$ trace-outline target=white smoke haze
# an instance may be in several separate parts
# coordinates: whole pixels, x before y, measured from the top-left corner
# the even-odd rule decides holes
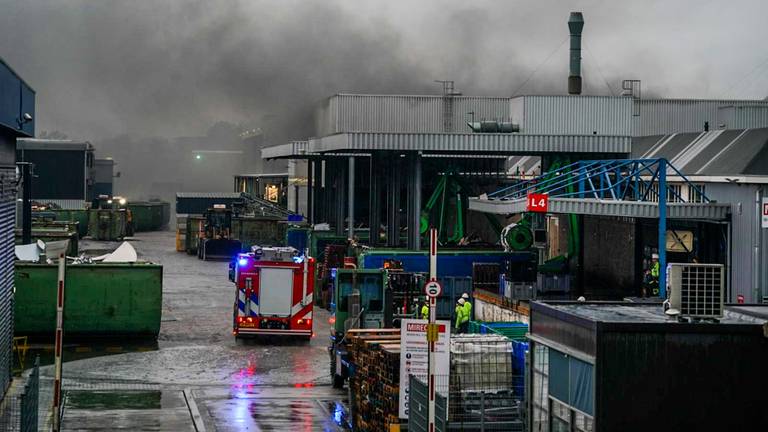
[[[118,183],[138,194],[151,194],[151,174],[164,172],[168,178],[155,181],[183,183],[181,187],[205,187],[206,183],[187,185],[190,173],[168,176],[167,171],[184,171],[190,167],[166,165],[179,158],[189,158],[191,148],[180,144],[176,137],[193,137],[208,148],[235,146],[240,129],[262,128],[262,144],[277,144],[311,135],[311,113],[320,99],[336,92],[437,94],[440,90],[435,79],[455,79],[457,89],[468,95],[556,94],[565,92],[568,60],[567,20],[570,10],[582,10],[585,18],[583,65],[585,94],[617,94],[621,78],[642,79],[645,96],[764,98],[768,93],[768,66],[763,42],[768,39],[768,2],[762,1],[465,1],[443,0],[399,1],[258,1],[214,0],[166,1],[0,0],[0,55],[37,90],[37,131],[56,131],[95,143],[101,157],[114,155],[124,176]],[[231,160],[218,160],[195,175],[221,178],[214,189],[231,189],[231,173],[250,167],[232,167]],[[229,132],[212,134],[208,131],[218,123]]]

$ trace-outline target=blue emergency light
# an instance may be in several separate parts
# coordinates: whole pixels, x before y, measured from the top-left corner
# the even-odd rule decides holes
[[[248,263],[248,259],[243,257],[240,257],[238,261],[239,266],[243,267],[247,265]]]

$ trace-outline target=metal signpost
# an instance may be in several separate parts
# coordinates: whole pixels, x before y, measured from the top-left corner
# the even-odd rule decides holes
[[[59,254],[58,271],[58,285],[57,289],[55,347],[54,351],[55,355],[55,367],[54,390],[52,407],[53,415],[53,424],[52,431],[57,432],[60,430],[61,414],[61,398],[62,364],[63,326],[64,298],[66,263],[66,257],[64,253]]]
[[[435,428],[435,368],[436,357],[435,352],[435,347],[437,340],[438,332],[432,330],[437,327],[436,320],[436,299],[441,291],[441,287],[437,280],[437,229],[431,227],[430,232],[430,278],[425,287],[425,291],[429,297],[429,321],[427,334],[427,338],[429,347],[428,354],[428,391],[429,395],[428,410],[428,432],[434,432]]]

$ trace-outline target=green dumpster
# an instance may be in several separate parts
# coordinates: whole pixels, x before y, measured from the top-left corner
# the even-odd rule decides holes
[[[162,265],[147,263],[130,263],[126,264],[84,264],[68,265],[66,272],[64,326],[65,334],[69,336],[145,336],[157,337],[160,327],[162,304]],[[56,300],[58,269],[57,265],[16,262],[15,267],[15,333],[20,336],[53,336],[56,322]]]

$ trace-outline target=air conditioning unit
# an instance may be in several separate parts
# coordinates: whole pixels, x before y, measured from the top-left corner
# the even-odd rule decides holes
[[[719,318],[723,316],[724,304],[724,281],[725,277],[724,266],[720,264],[689,264],[671,263],[669,267],[668,275],[670,291],[670,307],[679,311],[681,317],[702,318]]]

